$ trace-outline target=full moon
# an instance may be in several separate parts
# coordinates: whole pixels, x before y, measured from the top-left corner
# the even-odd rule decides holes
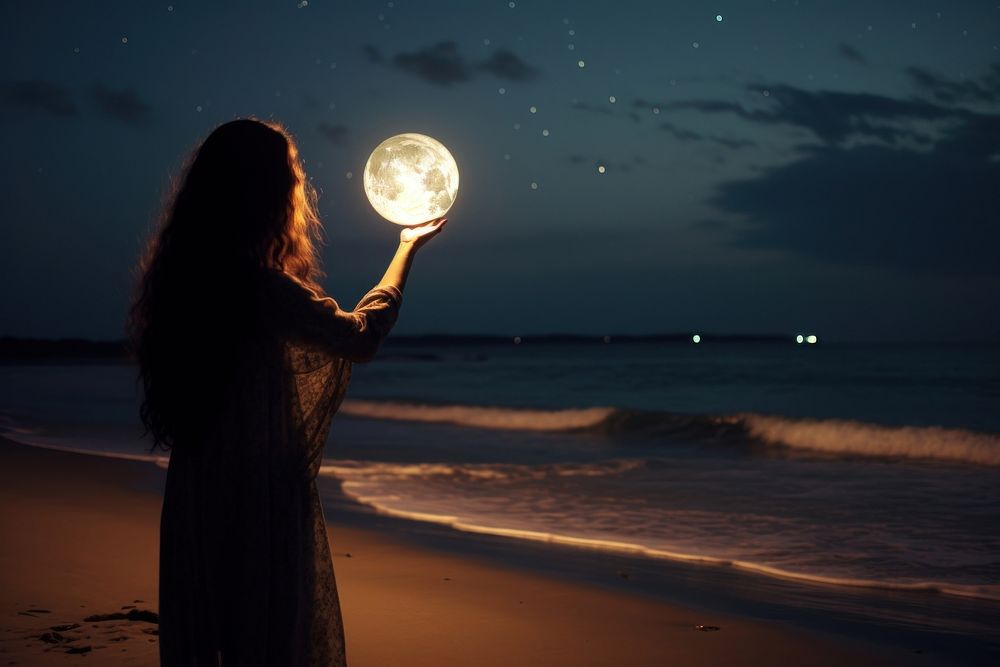
[[[367,197],[376,211],[390,222],[401,225],[415,225],[425,223],[442,216],[451,208],[457,196],[459,175],[456,162],[444,145],[429,136],[415,133],[405,133],[390,137],[378,145],[369,156],[364,173],[364,186]]]

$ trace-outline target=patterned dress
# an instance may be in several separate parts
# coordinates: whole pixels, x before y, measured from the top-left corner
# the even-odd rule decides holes
[[[261,279],[250,324],[235,343],[236,375],[203,437],[194,443],[176,443],[172,448],[162,508],[160,535],[160,653],[162,666],[264,666],[339,667],[346,665],[342,621],[324,517],[315,483],[332,417],[343,399],[350,377],[352,362],[370,360],[396,321],[402,294],[394,287],[377,287],[368,292],[351,312],[342,310],[332,298],[322,298],[282,272],[268,271]]]

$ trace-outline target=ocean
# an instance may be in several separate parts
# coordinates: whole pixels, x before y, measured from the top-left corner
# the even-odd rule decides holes
[[[874,611],[882,623],[972,638],[997,646],[1000,615],[1000,349],[991,345],[735,343],[534,343],[529,338],[518,344],[385,346],[376,362],[356,366],[351,388],[332,428],[318,482],[330,511],[342,509],[345,495],[361,511],[429,524],[470,537],[490,535],[514,545],[546,544],[565,550],[630,557],[652,568],[685,566],[703,580],[713,572],[745,575],[744,579],[794,597],[794,606],[863,616]],[[48,365],[0,366],[0,426],[7,437],[34,444],[149,459],[148,444],[139,439],[133,369],[121,364]]]

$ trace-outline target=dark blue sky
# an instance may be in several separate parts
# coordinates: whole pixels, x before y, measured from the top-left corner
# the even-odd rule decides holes
[[[308,2],[179,2],[5,3],[0,13],[0,114],[3,120],[3,184],[0,211],[0,335],[120,337],[135,256],[174,171],[191,149],[219,122],[246,115],[281,121],[296,136],[316,188],[329,241],[324,252],[327,290],[347,308],[378,278],[394,247],[398,228],[378,218],[364,197],[360,175],[369,151],[388,135],[414,130],[437,137],[456,155],[462,183],[447,231],[417,258],[397,332],[501,333],[816,332],[826,340],[998,338],[1000,330],[1000,3],[749,0],[730,2]]]

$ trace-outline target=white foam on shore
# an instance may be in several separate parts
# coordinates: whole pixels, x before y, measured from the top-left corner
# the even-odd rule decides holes
[[[442,423],[488,429],[539,431],[560,431],[593,427],[604,421],[614,412],[614,408],[600,407],[548,410],[466,405],[434,405],[388,401],[345,400],[338,413],[356,417],[385,420]]]
[[[434,476],[459,477],[475,480],[538,480],[550,477],[602,477],[620,474],[643,467],[646,461],[635,459],[612,459],[589,463],[557,463],[541,466],[507,463],[470,464],[466,463],[393,463],[338,460],[334,463],[324,463],[319,470],[320,474],[330,475],[345,478],[360,474],[368,481],[424,480]]]
[[[451,474],[450,466],[440,466],[435,470],[423,465],[362,464],[345,461],[354,465],[324,465],[319,472],[339,479],[344,493],[354,501],[370,506],[378,513],[399,518],[443,525],[459,531],[582,548],[635,556],[709,566],[730,568],[769,577],[815,585],[933,593],[1000,602],[1000,585],[988,584],[981,585],[928,581],[889,581],[825,575],[792,570],[747,560],[715,557],[711,555],[681,552],[639,542],[624,541],[610,536],[576,535],[499,525],[450,512],[413,511],[401,508],[407,500],[393,493],[364,494],[363,488],[373,486],[368,475],[398,475]]]

